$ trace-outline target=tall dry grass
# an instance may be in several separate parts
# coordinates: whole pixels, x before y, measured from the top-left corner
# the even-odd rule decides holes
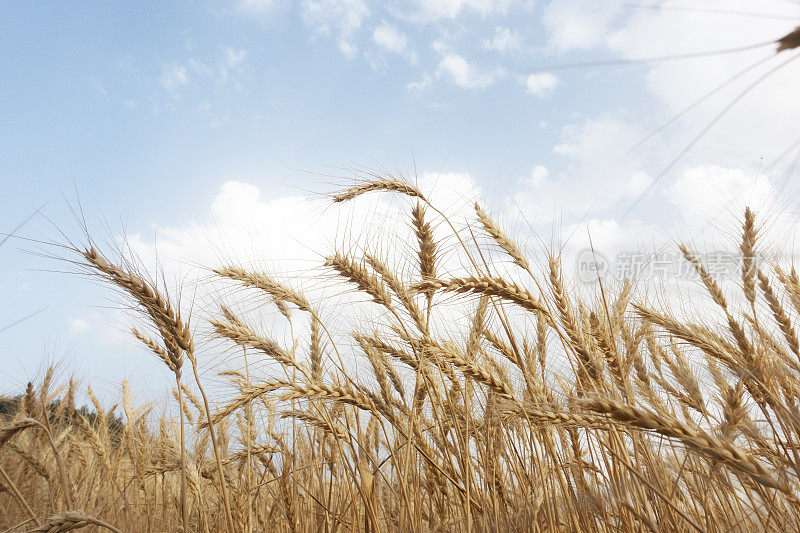
[[[529,257],[478,204],[473,223],[460,230],[412,184],[387,177],[357,184],[333,197],[336,202],[356,202],[364,194],[387,193],[406,198],[414,255],[401,259],[414,265],[413,275],[373,254],[339,250],[325,259],[325,268],[379,314],[356,331],[340,331],[319,302],[266,273],[226,264],[212,272],[244,298],[243,305],[204,310],[214,339],[249,356],[270,359],[281,371],[260,376],[249,366],[223,372],[233,392],[213,407],[200,378],[193,330],[178,301],[128,262],[108,260],[95,247],[71,248],[77,262],[127,295],[147,322],[133,333],[162,361],[175,386],[176,410],[160,413],[151,406],[134,406],[128,384],[122,386],[123,424],[87,390],[94,406],[76,410],[77,383],[55,386],[52,371],[16,401],[0,432],[0,526],[10,531],[64,531],[81,527],[125,531],[659,531],[780,531],[800,529],[800,365],[796,324],[800,310],[800,278],[793,268],[758,263],[758,221],[748,209],[742,224],[741,294],[726,293],[689,247],[679,247],[716,310],[693,322],[650,304],[627,282],[586,295],[566,285],[559,256]],[[256,299],[274,304],[298,334],[291,344],[280,344],[234,310]],[[466,258],[464,271],[448,273],[448,253]],[[447,230],[454,247],[438,241],[436,228]],[[181,372],[187,359],[193,370],[190,380]],[[518,272],[497,268],[504,261]]]

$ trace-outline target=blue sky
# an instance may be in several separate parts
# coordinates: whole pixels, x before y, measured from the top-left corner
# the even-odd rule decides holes
[[[694,219],[722,213],[725,222],[742,202],[793,209],[789,159],[768,165],[798,139],[800,62],[788,65],[756,87],[663,178],[654,181],[670,160],[747,84],[776,64],[772,47],[701,59],[601,68],[547,69],[542,66],[607,59],[625,59],[720,49],[776,39],[800,24],[800,6],[790,0],[749,1],[651,2],[652,9],[614,1],[445,0],[378,2],[363,0],[223,0],[201,2],[5,2],[0,20],[0,167],[0,231],[9,231],[41,205],[47,218],[35,217],[19,234],[30,239],[59,240],[59,232],[80,238],[80,229],[66,204],[79,198],[95,234],[127,234],[146,256],[156,245],[179,265],[214,266],[221,244],[212,238],[239,232],[271,240],[263,253],[303,255],[293,230],[310,240],[303,249],[330,243],[318,226],[330,216],[315,196],[345,182],[353,166],[394,165],[413,175],[415,166],[423,182],[488,201],[514,229],[529,227],[546,236],[588,224],[596,244],[610,251],[647,245],[678,228],[692,235]],[[66,266],[30,253],[43,249],[29,241],[9,240],[0,250],[0,327],[44,307],[44,312],[2,333],[0,392],[13,393],[50,360],[110,389],[125,375],[161,390],[158,366],[124,337],[129,323],[108,291],[75,275],[52,272]],[[627,149],[684,107],[755,60],[770,59],[635,152]],[[254,248],[230,244],[226,257],[238,258],[241,250]],[[276,221],[277,213],[293,217],[291,225]],[[646,191],[633,213],[621,215]],[[279,229],[249,228],[253,222]],[[717,13],[714,9],[758,13]]]

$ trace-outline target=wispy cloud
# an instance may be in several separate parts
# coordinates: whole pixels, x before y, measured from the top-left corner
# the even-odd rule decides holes
[[[612,0],[599,2],[595,0],[552,0],[544,9],[542,21],[549,35],[549,41],[551,46],[560,51],[591,48],[601,43],[610,32],[609,26],[622,8],[622,3],[617,0]]]
[[[189,61],[189,66],[193,72],[201,75],[210,76],[214,76],[214,69],[205,63],[195,58],[191,58]]]
[[[237,6],[240,11],[253,14],[263,14],[267,13],[276,7],[277,1],[275,0],[239,0]]]
[[[162,73],[159,79],[160,86],[171,93],[176,94],[180,88],[184,87],[188,82],[188,75],[186,67],[182,65],[171,65],[162,67]]]
[[[241,49],[235,49],[231,47],[225,47],[222,52],[222,59],[218,62],[217,71],[221,83],[227,83],[231,77],[231,73],[239,70],[243,64],[248,51]]]
[[[88,320],[84,318],[79,317],[77,318],[71,318],[67,320],[68,328],[70,333],[76,334],[80,334],[85,333],[93,329],[92,323]]]
[[[414,81],[406,83],[406,88],[413,93],[417,95],[424,91],[427,87],[431,85],[432,81],[431,77],[428,73],[424,73],[422,77],[419,81]]]
[[[87,78],[88,83],[94,91],[104,96],[108,96],[108,92],[105,87],[102,81],[95,78]]]
[[[158,79],[158,83],[160,87],[170,93],[177,99],[181,99],[181,90],[192,84],[199,86],[203,83],[212,81],[222,85],[231,85],[237,88],[241,86],[235,76],[242,73],[244,67],[247,50],[230,47],[221,47],[217,60],[205,61],[195,57],[190,58],[184,62],[177,62],[162,66],[162,72]]]
[[[384,49],[402,56],[406,58],[413,63],[417,63],[417,57],[415,52],[409,48],[408,37],[394,25],[384,21],[374,28],[372,36],[372,40],[375,44]]]
[[[502,54],[506,54],[519,51],[522,47],[521,40],[518,30],[499,26],[495,28],[495,34],[489,39],[482,40],[482,47],[486,50],[497,52]]]
[[[347,58],[353,58],[359,49],[353,41],[353,33],[361,27],[362,23],[371,13],[364,0],[304,0],[301,5],[301,14],[305,23],[314,29],[316,33],[327,36],[335,36],[338,40],[338,48]]]
[[[540,98],[546,98],[552,95],[559,81],[558,77],[551,73],[544,72],[542,73],[533,73],[524,78],[525,87],[527,92]]]
[[[503,68],[497,68],[485,71],[478,68],[471,64],[463,57],[454,53],[446,53],[440,62],[437,71],[437,75],[445,77],[459,87],[466,89],[483,89],[491,85],[504,76],[505,72]]]
[[[484,17],[495,14],[506,14],[511,6],[515,4],[526,5],[532,5],[531,0],[413,0],[412,7],[401,13],[403,17],[423,23],[428,23],[445,19],[454,19],[468,13],[474,13]]]

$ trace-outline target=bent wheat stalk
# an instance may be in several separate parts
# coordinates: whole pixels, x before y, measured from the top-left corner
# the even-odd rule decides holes
[[[42,524],[30,531],[30,533],[60,533],[92,525],[104,528],[115,533],[122,533],[119,529],[82,511],[78,510],[73,510],[60,514],[56,514],[51,516]]]
[[[425,293],[431,291],[454,292],[458,294],[471,293],[489,296],[496,296],[512,302],[529,311],[536,312],[547,312],[543,305],[530,292],[514,283],[500,278],[494,278],[484,277],[480,278],[472,277],[456,278],[448,280],[441,280],[425,281],[415,284],[413,288],[418,292]]]
[[[715,437],[698,428],[693,428],[675,418],[663,416],[639,407],[625,404],[611,398],[593,397],[576,400],[578,405],[587,409],[610,416],[615,419],[646,430],[652,430],[665,436],[677,439],[705,456],[718,460],[731,469],[745,473],[764,485],[782,491],[794,501],[800,504],[796,494],[789,485],[779,479],[774,473],[767,470],[759,461],[742,449],[729,442]]]

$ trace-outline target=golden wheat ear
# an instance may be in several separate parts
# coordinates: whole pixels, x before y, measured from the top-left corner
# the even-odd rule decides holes
[[[800,25],[791,32],[776,41],[778,45],[776,52],[779,53],[783,51],[788,50],[794,49],[800,47]]]
[[[352,200],[364,194],[372,192],[393,192],[417,198],[425,201],[425,197],[420,190],[413,185],[400,179],[392,178],[381,178],[372,180],[366,180],[351,187],[337,193],[332,196],[333,203],[338,203]]]

